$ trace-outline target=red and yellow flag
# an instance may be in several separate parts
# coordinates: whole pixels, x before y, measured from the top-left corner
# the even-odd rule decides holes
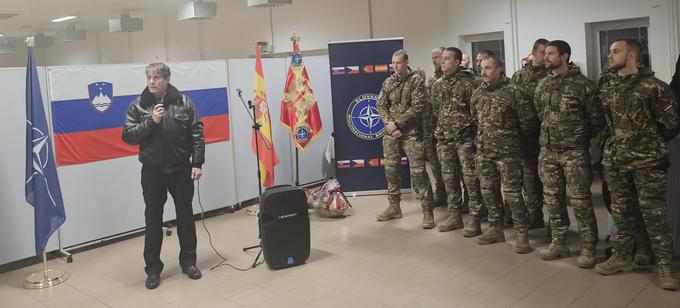
[[[273,186],[274,182],[274,173],[275,167],[279,162],[277,155],[275,151],[272,136],[269,110],[265,91],[265,87],[261,57],[261,49],[259,45],[256,48],[256,63],[253,94],[253,99],[256,121],[260,125],[259,134],[253,128],[252,143],[252,148],[254,153],[259,152],[259,158],[260,178],[262,186],[267,187]]]
[[[290,130],[297,149],[304,150],[313,141],[319,136],[322,130],[322,124],[318,108],[316,99],[311,88],[308,75],[305,67],[302,61],[302,57],[298,45],[298,37],[294,35],[293,40],[293,50],[292,57],[287,76],[281,106],[281,118],[282,124]]]

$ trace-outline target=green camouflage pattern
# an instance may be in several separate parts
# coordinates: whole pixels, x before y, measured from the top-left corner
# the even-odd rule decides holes
[[[539,225],[543,220],[543,185],[540,180],[538,167],[539,145],[539,130],[534,134],[527,136],[522,140],[522,144],[524,155],[522,160],[524,196],[530,221],[530,223]],[[533,104],[535,89],[539,81],[547,76],[550,70],[543,65],[534,66],[531,60],[523,68],[512,75],[512,81],[523,89],[528,95],[533,109]]]
[[[495,84],[482,83],[473,93],[471,100],[472,111],[477,125],[476,143],[478,149],[476,161],[480,179],[482,194],[489,213],[489,221],[492,226],[502,226],[504,212],[501,191],[502,186],[504,199],[512,214],[513,225],[518,232],[523,233],[527,231],[529,226],[527,210],[522,193],[522,166],[521,161],[522,153],[520,142],[524,136],[533,134],[538,128],[537,117],[525,91],[511,82],[504,74]]]
[[[648,68],[638,67],[638,72],[627,76],[613,75],[602,87],[600,94],[610,126],[610,134],[604,146],[603,161],[605,176],[611,192],[612,214],[616,228],[614,239],[614,249],[625,256],[631,256],[633,249],[635,236],[645,225],[658,265],[668,265],[672,263],[673,245],[670,232],[666,219],[666,211],[668,152],[666,143],[677,133],[680,122],[677,111],[677,103],[668,85],[656,78]]]
[[[431,212],[433,207],[433,197],[431,185],[425,169],[425,151],[422,139],[422,111],[426,96],[425,84],[422,77],[408,67],[406,76],[401,76],[395,73],[386,79],[383,84],[377,106],[380,116],[384,122],[395,121],[403,135],[399,138],[394,138],[388,134],[383,137],[383,152],[385,159],[385,172],[387,181],[388,199],[391,206],[399,206],[401,198],[401,152],[405,152],[409,162],[409,170],[412,184],[418,192],[423,212]]]
[[[475,151],[474,139],[476,128],[470,109],[470,98],[473,90],[472,86],[473,76],[470,72],[459,67],[455,73],[443,76],[435,81],[431,89],[431,97],[435,113],[438,120],[435,132],[435,136],[437,140],[437,151],[441,166],[443,180],[447,195],[447,205],[450,210],[462,211],[463,202],[460,181],[462,179],[469,197],[468,205],[472,214],[478,214],[482,204],[482,198],[475,166]]]
[[[422,137],[422,116],[423,106],[426,101],[426,92],[425,83],[422,77],[409,67],[405,76],[394,73],[383,82],[377,104],[377,108],[383,122],[395,121],[403,136],[413,136]]]
[[[590,139],[599,133],[604,124],[604,119],[602,107],[597,96],[598,92],[595,83],[584,76],[576,65],[569,63],[569,69],[564,75],[556,75],[550,72],[547,77],[539,81],[535,91],[534,102],[541,124],[539,143],[542,147],[556,150],[589,147]]]
[[[604,145],[603,162],[604,167],[616,165],[618,169],[625,171],[658,166],[668,166],[668,150],[666,144],[677,132],[680,125],[677,103],[668,85],[655,77],[651,71],[645,68],[640,68],[637,74],[633,74],[623,77],[616,75],[602,87],[600,94],[611,128],[609,137]]]

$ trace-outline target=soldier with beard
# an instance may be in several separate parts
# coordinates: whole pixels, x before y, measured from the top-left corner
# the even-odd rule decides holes
[[[595,250],[598,239],[597,224],[592,203],[590,187],[592,180],[591,161],[589,149],[591,138],[597,135],[604,125],[602,109],[597,98],[597,89],[595,83],[585,77],[577,66],[569,62],[571,49],[566,42],[558,40],[547,43],[545,53],[545,66],[551,70],[548,76],[539,82],[536,88],[534,102],[541,124],[539,142],[541,147],[539,157],[540,178],[544,185],[544,201],[549,213],[552,230],[550,245],[539,253],[544,260],[552,260],[569,255],[566,233],[569,226],[564,203],[560,202],[561,193],[565,188],[579,225],[579,231],[581,235],[581,251],[577,261],[579,267],[591,268],[595,265],[594,260]]]

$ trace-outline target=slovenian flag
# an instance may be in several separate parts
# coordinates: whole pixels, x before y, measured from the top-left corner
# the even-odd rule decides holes
[[[343,66],[339,66],[341,67],[332,67],[331,72],[332,70],[332,75],[344,75],[345,73],[345,67]]]
[[[139,152],[139,147],[125,144],[121,139],[122,131],[128,106],[138,95],[115,96],[114,89],[116,85],[102,81],[84,85],[90,98],[52,101],[52,117],[54,125],[56,156],[57,165],[61,166],[79,164],[135,155]],[[204,124],[204,135],[206,143],[211,143],[229,140],[229,116],[227,100],[227,89],[223,88],[199,89],[181,91],[192,99]]]

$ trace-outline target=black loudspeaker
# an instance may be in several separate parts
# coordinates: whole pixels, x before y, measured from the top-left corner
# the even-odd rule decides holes
[[[310,254],[310,224],[307,205],[306,195],[302,187],[278,186],[267,189],[260,198],[259,221],[262,252],[266,263],[273,269],[279,269],[304,264]]]

